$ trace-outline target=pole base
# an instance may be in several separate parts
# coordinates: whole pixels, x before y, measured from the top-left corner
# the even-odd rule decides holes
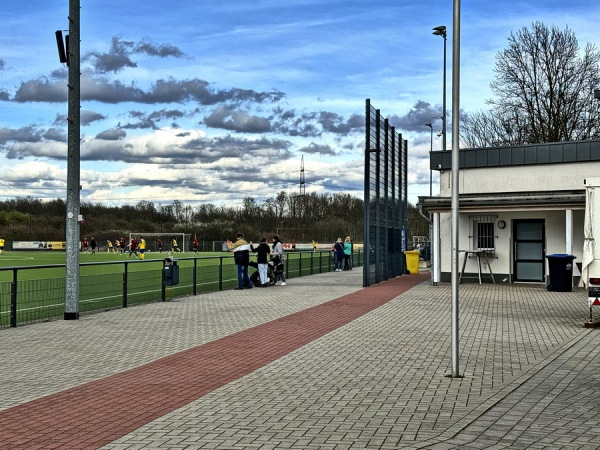
[[[79,318],[79,313],[77,312],[65,312],[64,315],[64,320],[78,320]]]
[[[595,328],[600,327],[600,322],[586,322],[585,324],[584,322],[584,327],[587,328]]]

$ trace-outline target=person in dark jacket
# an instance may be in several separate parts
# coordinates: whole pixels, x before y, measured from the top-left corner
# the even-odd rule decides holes
[[[237,290],[249,289],[253,287],[250,279],[248,273],[250,246],[244,238],[243,234],[239,233],[236,242],[227,241],[226,244],[229,250],[233,252],[235,264],[237,265],[238,285]]]
[[[260,281],[260,287],[268,287],[268,256],[270,253],[270,248],[265,237],[260,239],[260,244],[255,249],[252,242],[250,242],[250,250],[257,253],[257,263]]]
[[[344,255],[345,257],[344,248],[344,243],[343,243],[341,238],[338,238],[335,244],[334,243],[334,248],[336,256],[336,260],[335,271],[342,271],[342,265],[344,261]]]

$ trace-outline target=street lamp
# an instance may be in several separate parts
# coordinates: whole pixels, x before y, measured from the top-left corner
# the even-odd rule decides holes
[[[428,228],[429,234],[429,246],[428,250],[430,267],[430,273],[432,285],[436,285],[435,278],[435,264],[434,266],[435,258],[434,252],[433,225],[433,216],[430,211],[428,220],[429,224]],[[432,198],[432,179],[431,158],[431,154],[433,150],[433,123],[427,123],[424,125],[430,128],[430,157],[429,161],[430,167],[429,187],[430,187],[429,197]]]
[[[444,40],[443,67],[443,102],[442,125],[442,150],[446,151],[446,47],[447,39],[446,26],[438,26],[433,29],[433,35],[442,36]]]
[[[424,125],[430,128],[430,171],[429,169],[430,175],[429,179],[430,189],[430,195],[428,196],[432,197],[432,180],[431,159],[431,155],[433,143],[433,127],[432,123],[427,123]]]

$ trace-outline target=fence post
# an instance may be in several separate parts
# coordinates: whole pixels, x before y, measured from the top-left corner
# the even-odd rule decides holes
[[[128,295],[127,297],[128,289],[128,262],[126,261],[124,262],[123,283],[123,308],[127,308],[128,304]]]
[[[13,280],[11,284],[11,301],[10,324],[11,327],[17,327],[17,292],[18,272],[15,267],[13,270]]]
[[[223,289],[223,258],[222,256],[218,259],[220,259],[219,268],[219,291],[222,291]]]
[[[313,273],[313,269],[314,265],[313,258],[314,253],[311,253],[310,260],[310,275],[311,275],[315,274]]]
[[[197,257],[194,257],[193,277],[193,295],[197,295]]]

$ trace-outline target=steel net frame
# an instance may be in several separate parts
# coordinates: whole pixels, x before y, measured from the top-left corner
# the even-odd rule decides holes
[[[366,104],[365,168],[364,187],[364,246],[363,287],[378,283],[405,273],[405,261],[403,252],[406,248],[407,210],[407,153],[408,145],[400,133],[396,133],[395,128],[389,125],[388,119],[381,116],[380,110],[374,108],[368,98]]]

